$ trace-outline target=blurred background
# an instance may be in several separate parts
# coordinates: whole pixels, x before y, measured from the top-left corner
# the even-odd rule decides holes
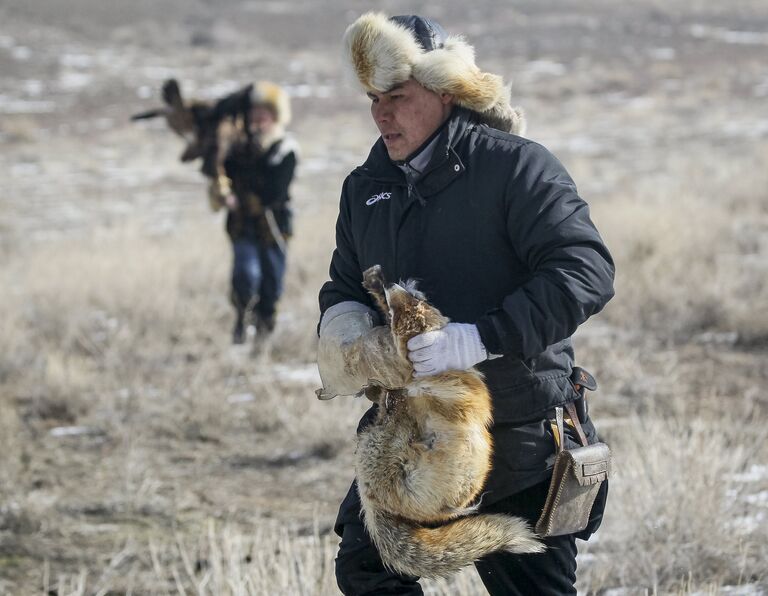
[[[601,387],[591,399],[591,413],[617,458],[608,511],[601,531],[579,550],[579,592],[599,594],[768,594],[768,391],[768,7],[763,0],[637,0],[628,4],[606,0],[424,1],[94,0],[1,0],[0,5],[0,534],[0,594],[333,594],[334,515],[353,475],[354,428],[365,405],[350,398],[318,403],[313,392],[319,383],[314,360],[318,289],[326,278],[341,183],[377,138],[364,95],[343,81],[340,42],[345,27],[365,10],[431,16],[452,33],[464,33],[475,47],[479,66],[513,81],[513,102],[527,110],[528,136],[550,148],[568,168],[617,262],[617,296],[575,339],[578,363],[594,373]],[[199,165],[178,162],[185,144],[159,120],[131,123],[130,114],[159,105],[162,81],[177,77],[187,98],[215,99],[255,80],[270,79],[286,87],[293,99],[293,130],[303,150],[293,196],[296,225],[274,350],[256,357],[229,344],[232,313],[226,296],[231,257],[220,214],[210,213]],[[424,583],[428,594],[481,594],[472,570],[446,581]]]

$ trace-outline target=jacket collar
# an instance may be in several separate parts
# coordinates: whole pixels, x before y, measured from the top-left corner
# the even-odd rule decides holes
[[[447,123],[442,128],[430,161],[415,184],[419,194],[424,197],[436,194],[464,172],[465,167],[456,150],[465,133],[474,123],[473,114],[466,109],[455,107]],[[372,148],[364,164],[353,171],[353,173],[378,182],[406,186],[405,175],[389,157],[383,141],[380,137]]]

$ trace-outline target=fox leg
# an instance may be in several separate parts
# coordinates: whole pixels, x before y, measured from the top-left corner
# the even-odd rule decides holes
[[[388,324],[390,323],[390,310],[387,302],[385,290],[385,282],[382,269],[380,265],[375,265],[363,272],[363,287],[367,290],[374,300],[379,309],[386,319]]]

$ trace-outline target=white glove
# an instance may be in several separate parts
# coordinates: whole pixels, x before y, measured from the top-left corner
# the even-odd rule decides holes
[[[407,344],[409,352],[408,357],[413,364],[415,378],[434,375],[450,370],[466,370],[488,358],[488,354],[482,342],[476,324],[450,323],[441,329],[420,334],[410,339]]]

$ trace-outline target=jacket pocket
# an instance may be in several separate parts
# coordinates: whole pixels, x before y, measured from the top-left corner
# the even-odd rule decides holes
[[[538,376],[534,375],[525,383],[519,383],[508,386],[501,386],[488,383],[493,402],[493,417],[496,422],[522,424],[541,419],[554,407],[574,399],[574,391],[567,378],[567,373],[562,373]]]
[[[491,391],[503,391],[525,386],[536,382],[537,378],[532,369],[521,360],[513,358],[509,356],[488,360],[480,364],[478,368],[485,376],[486,383]]]

